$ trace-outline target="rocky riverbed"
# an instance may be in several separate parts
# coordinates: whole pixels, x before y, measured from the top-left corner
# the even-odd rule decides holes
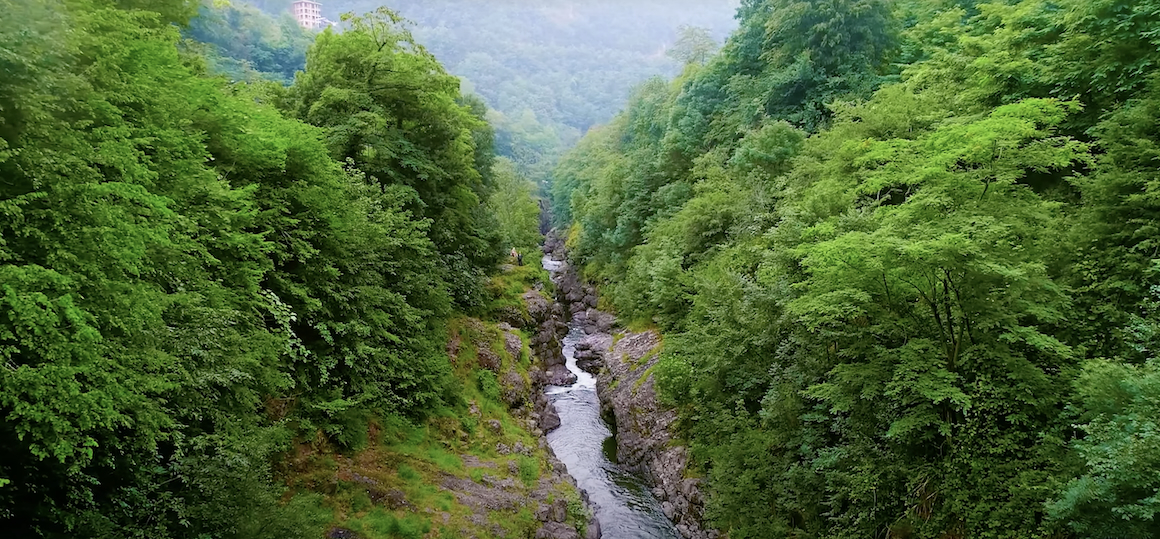
[[[659,359],[661,337],[656,331],[634,332],[615,327],[615,316],[598,309],[597,289],[582,281],[577,273],[566,264],[566,252],[562,239],[555,233],[549,235],[545,247],[548,257],[564,264],[554,279],[557,295],[571,319],[572,326],[580,328],[585,336],[575,344],[573,356],[578,367],[595,375],[600,403],[606,417],[615,418],[616,456],[619,466],[643,478],[661,504],[665,516],[674,523],[677,531],[684,539],[717,539],[721,534],[715,530],[705,528],[702,522],[704,503],[700,479],[687,477],[689,458],[687,448],[673,443],[677,411],[659,402],[652,370]]]
[[[525,397],[530,406],[530,412],[527,418],[534,434],[538,437],[542,446],[547,447],[545,435],[560,426],[562,420],[545,394],[545,387],[572,384],[577,378],[565,365],[562,340],[568,329],[564,319],[565,311],[539,287],[528,291],[523,295],[527,315],[509,321],[521,324],[524,330],[532,333],[530,345],[535,360],[531,375],[531,383],[526,394],[514,376],[503,376],[504,397],[510,406],[519,406]],[[567,508],[560,499],[553,504],[538,503],[535,515],[543,524],[536,534],[536,539],[581,539],[580,531],[567,523]],[[575,481],[548,447],[552,468],[551,475],[556,478],[562,477],[575,486]],[[584,539],[599,539],[601,535],[600,523],[593,516],[584,528]],[[580,489],[585,506],[589,503],[587,493]]]

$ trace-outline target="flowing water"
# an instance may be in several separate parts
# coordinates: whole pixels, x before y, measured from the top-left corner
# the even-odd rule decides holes
[[[663,514],[660,504],[639,478],[622,470],[610,460],[609,453],[614,453],[615,442],[608,426],[601,417],[595,377],[578,368],[574,357],[575,345],[585,336],[581,330],[573,327],[562,343],[568,369],[577,376],[577,383],[567,387],[551,386],[547,387],[547,395],[560,416],[561,426],[547,435],[549,444],[581,488],[587,491],[601,526],[603,539],[680,539],[672,523]],[[561,263],[545,257],[543,261],[544,267],[554,273],[561,269]]]

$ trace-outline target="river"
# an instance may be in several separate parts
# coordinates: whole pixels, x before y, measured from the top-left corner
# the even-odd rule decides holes
[[[557,456],[567,467],[569,473],[589,495],[604,539],[681,539],[674,526],[664,515],[660,505],[647,486],[641,479],[620,469],[609,457],[615,450],[615,441],[611,438],[612,432],[601,416],[595,377],[577,367],[574,355],[576,343],[583,339],[584,333],[576,327],[572,327],[563,342],[563,352],[567,360],[567,368],[577,376],[577,382],[568,387],[548,386],[546,393],[561,418],[561,426],[547,435],[548,442]],[[562,264],[545,256],[543,266],[555,275],[561,268]]]

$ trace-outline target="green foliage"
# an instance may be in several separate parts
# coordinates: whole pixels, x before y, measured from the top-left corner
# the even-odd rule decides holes
[[[1087,435],[1075,443],[1078,454],[1085,463],[1084,473],[1068,482],[1057,499],[1048,506],[1049,515],[1055,520],[1066,522],[1072,531],[1086,537],[1147,537],[1159,532],[1156,521],[1157,473],[1160,469],[1160,456],[1156,452],[1158,432],[1156,395],[1160,394],[1160,370],[1153,359],[1138,367],[1094,359],[1087,366],[1075,384],[1087,421],[1081,426]]]
[[[352,522],[352,527],[373,539],[420,539],[431,530],[431,523],[426,519],[418,515],[410,515],[400,518],[380,508],[375,508],[366,516]]]
[[[1154,388],[1155,190],[1158,104],[1153,66],[1154,33],[1142,29],[1156,14],[1148,5],[1021,2],[1000,4],[750,1],[740,7],[740,28],[705,66],[692,66],[669,87],[654,81],[640,87],[622,114],[584,138],[557,169],[552,206],[575,227],[569,244],[625,319],[656,322],[666,333],[666,348],[655,371],[662,397],[676,405],[696,463],[710,481],[706,516],[731,537],[1142,537],[1154,535],[1155,491]]]
[[[534,485],[538,480],[540,476],[540,469],[539,462],[534,458],[518,454],[517,459],[519,475],[520,479],[529,487]]]
[[[509,159],[499,158],[493,168],[495,189],[487,201],[486,206],[489,214],[495,217],[501,245],[513,248],[534,258],[542,238],[540,231],[541,208],[536,193],[536,186],[520,175],[513,163]]]
[[[300,118],[325,129],[327,145],[333,158],[348,161],[371,181],[397,194],[401,208],[431,221],[426,233],[440,255],[441,276],[460,305],[478,305],[478,291],[485,269],[490,269],[500,258],[500,245],[493,231],[485,229],[478,208],[494,187],[483,180],[490,179],[490,161],[480,164],[476,153],[477,133],[491,130],[471,107],[460,103],[459,80],[447,74],[433,56],[414,41],[399,15],[384,8],[366,16],[345,18],[349,28],[339,34],[330,29],[320,34],[307,56],[307,71],[298,77],[292,90]]]
[[[1070,272],[1073,285],[1084,292],[1079,301],[1081,315],[1076,320],[1077,340],[1092,350],[1094,355],[1108,357],[1121,356],[1137,364],[1149,358],[1150,350],[1134,345],[1134,318],[1140,315],[1139,305],[1151,299],[1150,287],[1157,284],[1154,268],[1155,232],[1160,224],[1156,177],[1160,143],[1160,133],[1154,120],[1160,115],[1160,80],[1153,77],[1139,96],[1107,116],[1094,128],[1095,142],[1103,151],[1092,170],[1070,181],[1082,193],[1085,209],[1082,222],[1083,232],[1076,233],[1076,242],[1085,254]]]
[[[490,193],[490,134],[482,110],[460,99],[457,82],[417,47],[399,42],[361,61],[399,68],[372,90],[343,79],[373,30],[390,26],[367,18],[340,36],[328,33],[311,51],[311,69],[291,91],[268,83],[226,85],[179,35],[198,4],[99,0],[36,1],[0,3],[0,181],[0,452],[0,517],[15,534],[48,537],[317,537],[332,517],[310,495],[288,492],[273,467],[299,434],[350,448],[366,445],[374,411],[416,417],[458,400],[443,345],[454,298],[465,304],[484,295],[480,277],[498,260],[498,241],[479,229],[489,221],[481,201]],[[188,33],[213,32],[217,43],[260,53],[272,38],[256,11],[214,4]],[[395,131],[358,153],[337,151],[353,137],[381,133],[363,122],[395,123]],[[296,26],[282,26],[289,50],[306,43]],[[443,467],[462,469],[457,457],[445,452],[429,456]],[[292,105],[321,128],[296,120],[275,105]],[[389,533],[413,536],[423,527],[408,520]]]
[[[218,2],[208,1],[200,7],[199,15],[193,18],[185,33],[192,40],[208,45],[207,59],[217,72],[226,74],[233,79],[249,79],[248,73],[254,71],[260,76],[288,84],[293,81],[295,73],[305,68],[306,52],[313,40],[311,33],[300,27],[288,9],[276,18],[266,14],[250,4],[239,2]]]
[[[501,389],[496,374],[489,370],[481,369],[475,372],[477,386],[483,396],[494,402],[499,402]]]

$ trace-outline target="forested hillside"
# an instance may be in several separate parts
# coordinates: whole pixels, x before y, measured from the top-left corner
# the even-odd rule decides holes
[[[293,86],[237,82],[212,73],[199,45],[181,40],[198,4],[136,0],[0,0],[0,432],[0,526],[5,537],[320,537],[331,519],[367,518],[374,537],[397,536],[431,524],[418,516],[401,524],[379,508],[320,501],[346,491],[336,478],[288,491],[283,456],[354,450],[372,443],[407,446],[404,459],[436,459],[462,475],[443,445],[429,450],[424,421],[434,415],[467,417],[467,398],[483,391],[460,382],[475,372],[448,359],[449,320],[485,312],[497,295],[486,284],[511,242],[534,243],[538,210],[526,182],[493,165],[492,132],[479,99],[461,95],[459,81],[413,41],[388,10],[351,19],[345,32],[318,35]],[[496,396],[483,392],[484,414],[507,418]],[[536,479],[539,462],[520,456],[520,474]],[[301,37],[282,25],[284,39]]]
[[[680,27],[688,25],[704,29],[719,44],[736,25],[733,17],[737,0],[691,1],[656,0],[610,1],[538,0],[516,1],[434,0],[397,0],[384,3],[414,23],[415,39],[429,49],[452,73],[467,80],[467,91],[478,93],[493,110],[490,118],[497,131],[496,149],[499,154],[513,159],[523,174],[538,182],[545,182],[561,154],[573,145],[591,126],[608,121],[623,105],[632,86],[652,76],[677,74],[681,64],[666,54],[681,37]],[[323,3],[324,14],[335,21],[345,12],[364,13],[385,4],[380,0],[331,0]]]
[[[290,12],[290,2],[257,2],[253,4],[241,2],[203,2],[184,32],[193,42],[200,43],[208,63],[214,71],[228,75],[231,79],[240,80],[266,78],[288,84],[293,82],[295,73],[305,68],[305,53],[313,41],[313,31],[301,28]],[[267,13],[254,5],[260,5],[272,10]]]
[[[461,0],[414,1],[338,0],[323,2],[324,15],[336,22],[345,14],[365,14],[385,5],[407,19],[415,40],[430,50],[452,73],[464,80],[465,93],[478,93],[490,108],[488,119],[496,131],[495,152],[513,161],[519,173],[543,185],[559,159],[593,125],[606,122],[622,107],[632,86],[655,75],[674,76],[680,69],[680,44],[687,34],[701,39],[701,45],[714,49],[735,26],[736,0],[715,0],[711,2],[680,2],[645,0],[627,2],[553,0],[485,2]],[[290,0],[237,0],[230,2],[204,2],[186,33],[192,39],[205,44],[211,68],[235,79],[268,78],[290,84],[296,70],[301,70],[312,32],[298,28],[290,15]]]
[[[1028,0],[994,3],[929,0],[744,0],[738,30],[706,65],[692,63],[672,83],[657,79],[638,87],[625,111],[584,138],[554,173],[553,202],[558,223],[572,227],[568,245],[623,318],[660,327],[666,338],[657,377],[664,395],[680,408],[683,430],[709,486],[708,516],[731,539],[766,537],[901,538],[1156,537],[1160,463],[1160,361],[1156,358],[1160,297],[1156,237],[1160,214],[1156,193],[1160,159],[1160,4],[1149,0]]]

